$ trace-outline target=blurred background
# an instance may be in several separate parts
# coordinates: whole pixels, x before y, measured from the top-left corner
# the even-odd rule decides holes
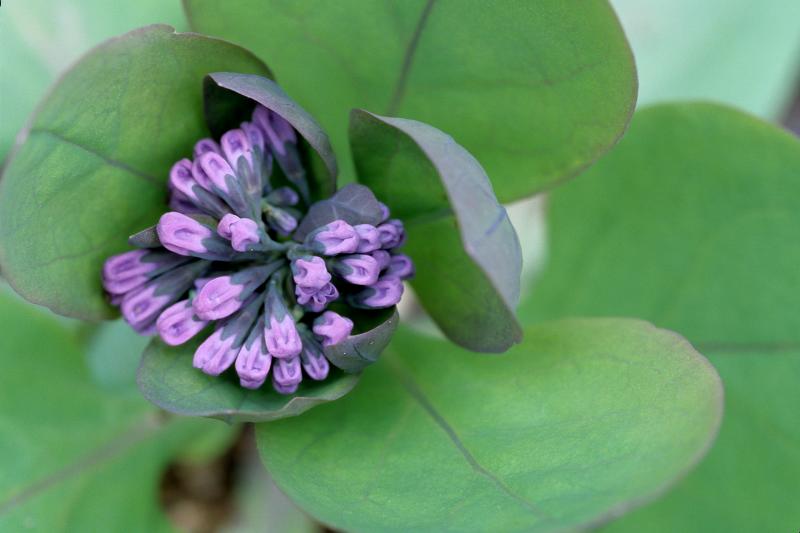
[[[800,1],[794,0],[645,0],[612,0],[634,50],[639,76],[639,106],[674,100],[712,100],[727,103],[800,133]],[[188,31],[179,0],[139,0],[135,2],[110,2],[103,0],[6,0],[0,7],[0,160],[4,160],[22,126],[51,83],[90,47],[110,37],[149,23],[167,23],[182,31]],[[253,442],[246,431],[224,431],[171,464],[160,476],[159,498],[174,525],[194,531],[314,531],[320,528],[301,513],[273,486],[256,459]],[[93,327],[63,320],[80,340],[89,374],[100,389],[135,394],[133,379],[140,352],[146,342],[121,323]],[[522,237],[529,276],[533,275],[544,251],[540,200],[515,207],[513,216],[537,222],[516,225],[526,230]],[[0,281],[0,297],[15,298]],[[114,364],[108,364],[108,353],[115,354]]]

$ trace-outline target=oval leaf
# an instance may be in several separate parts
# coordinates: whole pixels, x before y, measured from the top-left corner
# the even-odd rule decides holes
[[[572,315],[635,314],[684,333],[717,367],[726,385],[727,409],[719,438],[705,461],[662,500],[619,521],[610,530],[635,532],[792,531],[800,524],[800,509],[797,504],[797,481],[800,477],[800,426],[798,422],[800,359],[800,268],[800,140],[781,129],[730,108],[707,104],[672,104],[639,111],[625,140],[583,179],[567,185],[552,195],[549,212],[552,248],[549,262],[529,301],[522,307],[528,321]]]
[[[416,275],[412,284],[423,306],[451,340],[472,350],[488,352],[502,352],[522,338],[514,313],[518,301],[521,266],[521,252],[517,236],[505,210],[497,201],[487,176],[475,158],[441,131],[416,121],[378,116],[361,110],[354,110],[351,115],[350,135],[358,178],[389,206],[393,215],[404,222],[408,236],[404,249],[415,261]]]
[[[193,29],[240,43],[270,61],[280,76],[282,86],[325,126],[339,154],[347,153],[345,110],[360,107],[375,110],[387,115],[413,117],[448,132],[480,160],[492,178],[498,198],[504,203],[530,195],[575,175],[602,155],[621,136],[633,112],[637,85],[633,57],[616,16],[606,0],[567,2],[560,0],[506,0],[491,8],[482,0],[423,0],[396,2],[365,2],[361,0],[270,2],[262,0],[184,0],[188,18]],[[342,156],[339,162],[349,165],[349,158]],[[350,176],[349,167],[341,174]]]
[[[78,336],[49,314],[25,304],[0,285],[0,318],[4,334],[0,336],[0,363],[6,371],[0,372],[0,473],[0,531],[169,531],[170,523],[159,503],[158,487],[167,466],[200,440],[231,438],[231,429],[216,421],[170,417],[152,407],[121,381],[103,388],[93,383],[83,363],[83,347],[77,341]],[[119,354],[105,353],[110,359]]]
[[[307,155],[314,154],[306,158],[307,167],[311,169],[309,180],[311,198],[327,198],[336,190],[337,163],[327,135],[312,116],[287,95],[279,85],[272,80],[262,76],[227,72],[211,73],[206,79],[204,86],[206,119],[213,134],[219,136],[229,129],[238,127],[242,121],[249,120],[256,103],[260,104],[278,114],[292,125],[304,141]]]
[[[382,359],[367,372],[358,388],[347,397],[297,418],[256,426],[261,457],[278,485],[304,510],[335,529],[350,531],[566,531],[597,523],[655,495],[694,464],[710,444],[720,421],[722,392],[718,376],[709,363],[677,335],[634,320],[602,319],[553,322],[527,329],[525,342],[501,358],[488,358],[461,350],[446,342],[399,331]]]
[[[318,382],[306,378],[301,383],[296,393],[289,395],[280,394],[273,390],[269,380],[260,389],[252,390],[241,387],[237,378],[231,371],[219,376],[209,376],[192,366],[193,354],[199,344],[198,340],[174,348],[155,338],[145,351],[138,371],[137,382],[142,393],[147,399],[165,410],[181,415],[202,416],[216,418],[229,422],[250,422],[274,420],[298,415],[319,404],[337,399],[348,393],[358,381],[359,375],[345,373],[334,368],[326,380]]]
[[[399,324],[399,315],[395,307],[379,313],[373,311],[360,313],[356,310],[349,310],[347,316],[353,320],[359,331],[338,344],[324,348],[325,355],[334,365],[349,373],[359,372],[368,366],[376,362],[391,340],[393,335]]]
[[[202,113],[202,79],[208,72],[225,68],[268,75],[267,67],[246,50],[225,42],[198,35],[175,33],[169,26],[146,27],[107,42],[90,52],[57,83],[32,119],[23,144],[13,153],[0,181],[0,269],[20,294],[61,314],[88,319],[109,318],[116,313],[105,300],[100,281],[101,264],[109,256],[127,248],[126,237],[155,222],[165,207],[167,174],[173,162],[191,153],[195,141],[209,134]]]

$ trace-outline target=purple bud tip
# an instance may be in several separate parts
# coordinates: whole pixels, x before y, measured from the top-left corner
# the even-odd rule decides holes
[[[260,242],[260,234],[258,224],[253,220],[246,218],[242,218],[228,226],[231,233],[231,244],[235,251],[246,252],[253,246]]]
[[[318,381],[324,380],[329,373],[329,364],[323,353],[321,348],[317,342],[309,336],[303,339],[303,351],[301,355],[302,366],[308,376],[312,379]]]
[[[110,257],[104,264],[103,271],[103,284],[106,290],[112,294],[123,294],[145,283],[148,278],[147,274],[156,268],[157,264],[153,262],[149,263],[142,262],[142,260],[147,254],[147,250],[134,250]]]
[[[299,195],[291,187],[283,186],[285,187],[280,187],[270,192],[266,199],[267,203],[277,206],[295,206],[299,201]]]
[[[231,226],[235,223],[242,219],[235,214],[229,213],[224,215],[218,224],[217,229],[217,233],[222,237],[229,240],[232,238]]]
[[[397,304],[400,300],[404,291],[404,287],[402,282],[399,278],[393,277],[383,277],[374,284],[355,295],[353,300],[355,303],[368,308],[387,308]]]
[[[385,269],[389,266],[391,259],[391,255],[388,251],[382,250],[376,250],[370,254],[378,263],[381,270]]]
[[[296,136],[293,127],[284,119],[275,113],[262,106],[257,106],[252,115],[253,122],[264,132],[269,143],[278,154],[282,156],[286,154],[285,144],[296,144]]]
[[[170,171],[169,181],[169,185],[174,191],[178,191],[191,201],[196,198],[195,194],[192,189],[197,183],[193,177],[192,168],[192,162],[188,159],[182,159],[174,164]]]
[[[290,358],[276,360],[273,369],[273,385],[276,390],[283,394],[290,394],[296,391],[299,384],[302,380],[301,362],[299,356],[295,356]]]
[[[120,306],[122,314],[126,321],[133,327],[138,329],[151,324],[164,307],[170,303],[171,294],[159,295],[155,294],[158,285],[151,283],[139,289],[130,292],[125,295]]]
[[[258,127],[253,124],[249,122],[243,122],[241,125],[241,129],[245,132],[252,148],[259,147],[263,150],[264,146],[264,139],[263,135],[261,131]]]
[[[193,362],[193,366],[201,370],[206,374],[214,376],[218,375],[225,371],[231,365],[238,354],[238,348],[234,346],[235,336],[231,334],[223,340],[222,338],[223,328],[218,328],[215,332],[204,341],[197,349],[194,355]]]
[[[195,159],[199,158],[203,154],[211,152],[213,153],[222,154],[222,152],[218,144],[213,140],[209,138],[204,138],[197,142],[194,147],[193,154],[193,158]]]
[[[239,158],[244,157],[248,166],[253,167],[253,155],[250,140],[246,134],[242,129],[234,129],[223,134],[220,143],[223,153],[232,168],[237,168],[238,164]]]
[[[379,207],[381,211],[381,222],[385,221],[389,218],[390,214],[390,211],[388,207],[384,203],[380,202],[378,202]]]
[[[372,285],[377,281],[381,270],[378,261],[369,255],[363,254],[354,254],[336,260],[334,268],[335,273],[343,278],[350,283],[357,285]]]
[[[321,339],[324,346],[332,346],[337,344],[346,339],[350,334],[353,328],[353,322],[349,319],[344,317],[333,311],[326,311],[314,320],[313,329],[314,334]]]
[[[217,320],[231,315],[242,307],[243,302],[239,297],[245,289],[245,285],[232,283],[232,276],[221,276],[211,280],[202,287],[195,298],[192,304],[195,312],[199,318],[207,320]]]
[[[198,253],[204,253],[208,251],[202,240],[213,237],[213,231],[195,220],[181,213],[173,212],[168,212],[161,216],[156,228],[160,241],[165,248],[177,254],[186,256]]]
[[[307,239],[309,246],[323,254],[328,255],[335,255],[345,253],[354,253],[358,246],[359,238],[354,228],[349,224],[342,220],[336,220],[312,232]]]
[[[385,273],[385,277],[396,277],[402,279],[407,279],[413,277],[415,271],[412,260],[407,255],[401,254],[396,254],[391,256],[390,261]]]
[[[296,286],[295,291],[298,303],[307,309],[314,312],[320,312],[325,309],[329,303],[339,298],[339,292],[332,283],[328,283],[319,289],[303,287],[299,285]]]
[[[302,349],[302,344],[294,321],[291,315],[286,314],[279,320],[273,313],[269,318],[264,330],[264,338],[267,349],[272,356],[280,359],[299,355]]]
[[[184,300],[174,304],[163,311],[159,316],[156,323],[158,333],[165,343],[173,346],[182,344],[186,342],[203,329],[207,325],[207,321],[200,319],[195,316],[193,306],[189,300]]]
[[[358,224],[360,225],[353,226],[359,238],[357,250],[358,253],[369,253],[381,248],[382,244],[380,238],[380,234],[376,227],[368,224]]]
[[[227,178],[228,176],[235,177],[234,171],[225,159],[217,153],[209,152],[200,156],[197,160],[201,168],[213,185],[226,194],[230,194]]]
[[[377,227],[381,244],[384,249],[392,249],[402,245],[405,241],[405,232],[402,222],[396,219],[392,219],[382,224]]]
[[[331,275],[326,268],[325,262],[322,258],[315,256],[304,258],[300,258],[293,261],[291,266],[294,280],[298,287],[313,289],[319,289],[328,284],[331,280]]]
[[[287,211],[277,207],[270,206],[266,213],[269,225],[275,229],[280,235],[290,235],[296,228],[299,222],[292,214]]]
[[[237,357],[235,367],[240,378],[240,382],[243,387],[251,389],[257,389],[264,383],[268,374],[272,361],[272,357],[268,352],[261,336],[254,339],[249,339],[247,343],[241,348]]]

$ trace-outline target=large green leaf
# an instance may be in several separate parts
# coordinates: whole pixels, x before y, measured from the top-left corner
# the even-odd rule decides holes
[[[346,373],[332,367],[327,379],[320,382],[304,379],[295,394],[286,395],[276,392],[269,381],[260,388],[253,390],[242,387],[232,371],[220,376],[209,376],[192,366],[193,354],[202,339],[197,339],[181,346],[171,347],[155,338],[145,351],[139,368],[137,382],[142,393],[147,399],[168,411],[181,415],[212,417],[229,422],[240,422],[267,421],[298,415],[319,404],[338,399],[349,392],[358,383],[359,375]]]
[[[751,0],[612,0],[635,52],[640,83],[639,104],[678,99],[708,99],[728,103],[768,118],[778,118],[790,101],[800,72],[800,23],[800,3],[795,0],[760,0],[756,8]]]
[[[248,52],[228,43],[193,34],[177,34],[168,26],[150,26],[109,41],[89,53],[58,82],[34,116],[24,144],[12,155],[0,182],[0,268],[13,287],[27,299],[47,306],[59,313],[89,319],[113,316],[114,310],[106,303],[100,283],[100,268],[105,258],[126,248],[126,236],[154,222],[164,207],[166,177],[173,162],[191,153],[193,142],[208,134],[203,118],[202,79],[207,73],[224,69],[268,75],[266,67]]]
[[[145,0],[111,3],[106,0],[12,0],[5,3],[0,14],[0,34],[2,41],[0,48],[0,72],[6,73],[0,79],[0,163],[11,147],[14,137],[23,126],[28,116],[34,109],[36,102],[43,96],[48,85],[85,51],[102,40],[146,24],[165,23],[176,25],[180,30],[185,23],[178,0]]]
[[[550,0],[505,0],[488,5],[480,0],[411,0],[395,2],[258,0],[184,0],[192,28],[241,43],[271,63],[283,87],[323,124],[339,154],[347,153],[346,114],[350,108],[361,107],[392,116],[402,116],[423,121],[451,134],[481,161],[492,178],[499,198],[504,202],[530,195],[579,172],[611,146],[626,127],[636,95],[636,79],[632,56],[613,11],[605,0],[576,1]],[[342,174],[346,178],[353,168],[346,166]],[[349,165],[348,157],[341,156],[340,164]]]
[[[573,319],[528,328],[524,342],[499,359],[466,352],[446,342],[400,330],[384,357],[365,374],[358,388],[342,400],[318,408],[300,417],[256,426],[261,455],[277,484],[302,508],[333,528],[353,531],[563,531],[603,521],[654,496],[694,464],[712,441],[721,415],[722,388],[715,370],[680,337],[640,321],[621,319]]]
[[[59,325],[54,319],[14,298],[6,292],[0,292],[0,319],[4,334],[0,336],[0,436],[0,531],[159,531],[171,529],[158,504],[158,488],[163,467],[190,443],[214,433],[229,433],[225,424],[203,420],[170,418],[155,410],[129,387],[115,394],[95,386],[83,365],[83,358],[75,334]]]
[[[519,296],[521,253],[516,233],[503,206],[498,203],[486,174],[474,157],[445,133],[418,121],[378,116],[362,110],[354,110],[351,116],[350,135],[358,179],[370,187],[375,193],[405,225],[408,237],[403,249],[415,261],[416,275],[412,283],[424,307],[448,337],[464,347],[483,352],[502,352],[521,339],[521,330],[514,316]]]
[[[796,495],[800,469],[800,429],[796,423],[800,397],[796,381],[800,366],[800,268],[800,141],[777,128],[730,109],[707,104],[662,105],[639,112],[621,145],[584,178],[551,195],[550,220],[552,246],[550,263],[522,313],[525,320],[575,315],[636,315],[683,333],[716,364],[726,384],[727,410],[719,440],[705,462],[661,502],[639,512],[612,529],[631,531],[780,531],[796,529],[800,519]]]

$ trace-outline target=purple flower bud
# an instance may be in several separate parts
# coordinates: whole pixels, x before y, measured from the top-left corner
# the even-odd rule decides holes
[[[168,185],[175,191],[179,191],[187,198],[192,201],[196,200],[196,195],[192,189],[197,185],[192,172],[192,162],[188,159],[182,159],[174,164],[170,171]]]
[[[193,154],[193,158],[196,159],[200,157],[203,154],[210,152],[221,154],[223,154],[218,144],[213,140],[209,138],[204,138],[197,142],[194,147]]]
[[[265,305],[265,319],[264,338],[268,351],[273,357],[280,358],[293,357],[299,355],[302,345],[293,317],[289,311],[283,298],[275,282],[271,282],[267,294]]]
[[[300,357],[295,356],[284,359],[277,359],[274,364],[272,377],[274,390],[282,394],[290,394],[295,392],[302,379],[302,375]]]
[[[239,158],[244,158],[248,167],[253,168],[253,153],[252,146],[248,137],[242,129],[234,129],[223,134],[220,143],[223,152],[232,169],[238,169]]]
[[[382,250],[376,250],[370,254],[378,263],[381,270],[383,270],[389,266],[391,259],[391,255],[388,251]]]
[[[221,276],[208,281],[197,294],[193,302],[193,308],[198,317],[207,320],[217,320],[231,315],[242,307],[243,301],[240,297],[245,289],[245,285],[231,283],[232,276]]]
[[[392,219],[382,224],[377,227],[381,244],[384,249],[392,249],[402,245],[405,241],[405,232],[402,222],[396,219]]]
[[[230,225],[231,239],[232,247],[239,252],[245,252],[250,250],[258,244],[261,239],[259,228],[256,222],[247,218],[242,218]]]
[[[253,113],[253,121],[266,135],[266,140],[281,157],[286,154],[286,144],[296,144],[297,141],[294,129],[288,122],[277,114],[269,110],[262,106],[258,106]]]
[[[382,245],[379,232],[376,227],[368,224],[361,224],[354,226],[354,228],[359,238],[358,246],[356,251],[359,253],[368,253],[380,249]]]
[[[339,296],[339,292],[332,283],[328,283],[320,289],[297,286],[295,290],[298,303],[308,310],[315,312],[321,312],[330,302],[335,301]]]
[[[182,300],[165,309],[159,316],[156,323],[158,333],[163,340],[168,344],[173,346],[183,344],[203,329],[209,322],[196,318],[191,300]]]
[[[223,193],[227,195],[232,195],[235,191],[231,190],[230,180],[236,180],[236,174],[226,160],[219,154],[212,152],[207,152],[199,157],[196,162],[199,163],[200,167],[213,185]]]
[[[147,263],[142,261],[148,253],[148,250],[135,250],[112,256],[104,262],[103,273],[103,285],[110,294],[123,294],[144,284],[149,278],[148,274],[159,266],[154,262]]]
[[[229,334],[225,335],[225,327],[220,327],[200,345],[195,352],[193,359],[193,366],[201,370],[206,374],[214,376],[218,375],[225,371],[233,362],[237,356],[239,351],[239,347],[235,345],[236,335]]]
[[[349,319],[344,317],[333,311],[326,311],[314,320],[313,327],[313,331],[316,336],[321,339],[324,346],[332,346],[338,344],[349,336],[353,328],[353,322]]]
[[[358,293],[351,298],[351,302],[355,307],[372,308],[387,308],[397,304],[401,299],[404,289],[403,283],[400,278],[384,276],[372,285]]]
[[[195,220],[183,214],[175,212],[166,212],[160,219],[156,229],[161,243],[167,249],[177,254],[187,256],[197,254],[203,254],[209,251],[203,241],[214,237],[213,231]]]
[[[267,195],[266,200],[269,204],[283,207],[296,205],[299,201],[299,195],[291,187],[283,186],[285,187],[280,187],[272,191]]]
[[[255,125],[250,122],[243,122],[241,125],[242,132],[243,130],[246,135],[253,149],[259,149],[263,150],[265,145],[265,141],[262,133],[260,129]]]
[[[299,287],[308,288],[317,290],[322,288],[331,281],[331,277],[326,268],[325,262],[322,258],[315,256],[300,258],[293,261],[291,267],[295,284]]]
[[[286,210],[273,206],[267,205],[265,211],[268,224],[280,234],[285,236],[290,234],[297,228],[298,222],[294,216]]]
[[[259,245],[262,239],[262,232],[255,221],[245,218],[241,218],[233,214],[227,214],[222,218],[217,227],[217,233],[222,237],[231,240],[231,244],[234,250],[242,252],[257,250],[261,248]]]
[[[232,239],[232,233],[231,226],[235,223],[242,219],[235,214],[229,213],[222,217],[217,227],[217,233],[222,237],[228,240]]]
[[[120,306],[122,314],[126,321],[132,326],[138,330],[152,325],[158,315],[173,299],[172,294],[156,294],[159,287],[157,283],[151,282],[144,286],[128,293],[124,297]]]
[[[364,254],[356,254],[337,258],[333,263],[333,269],[336,274],[350,283],[357,285],[372,285],[377,281],[380,274],[380,265],[372,256]]]
[[[264,323],[262,316],[251,332],[247,340],[238,353],[235,366],[241,385],[246,388],[255,389],[259,388],[265,381],[271,365],[272,357],[267,350],[262,334]]]
[[[391,256],[389,266],[386,268],[385,277],[396,277],[402,279],[407,279],[413,277],[414,273],[414,266],[412,260],[407,255],[401,254],[396,254]]]
[[[206,153],[218,153],[210,151],[200,155],[193,161],[192,172],[193,176],[195,180],[201,187],[210,192],[214,190],[212,181],[203,168],[200,163],[199,157],[200,157]]]
[[[320,253],[327,255],[335,255],[345,253],[354,253],[358,246],[359,238],[354,228],[349,224],[342,220],[336,220],[315,230],[309,234],[306,240],[307,245]]]
[[[303,368],[308,376],[314,380],[320,381],[325,379],[329,373],[329,364],[323,353],[322,349],[318,342],[309,334],[303,336],[303,350],[300,356]]]
[[[296,327],[295,323],[291,315],[285,314],[282,319],[278,319],[274,314],[270,316],[264,330],[264,339],[268,350],[271,355],[279,359],[296,356],[300,353],[302,346]]]

